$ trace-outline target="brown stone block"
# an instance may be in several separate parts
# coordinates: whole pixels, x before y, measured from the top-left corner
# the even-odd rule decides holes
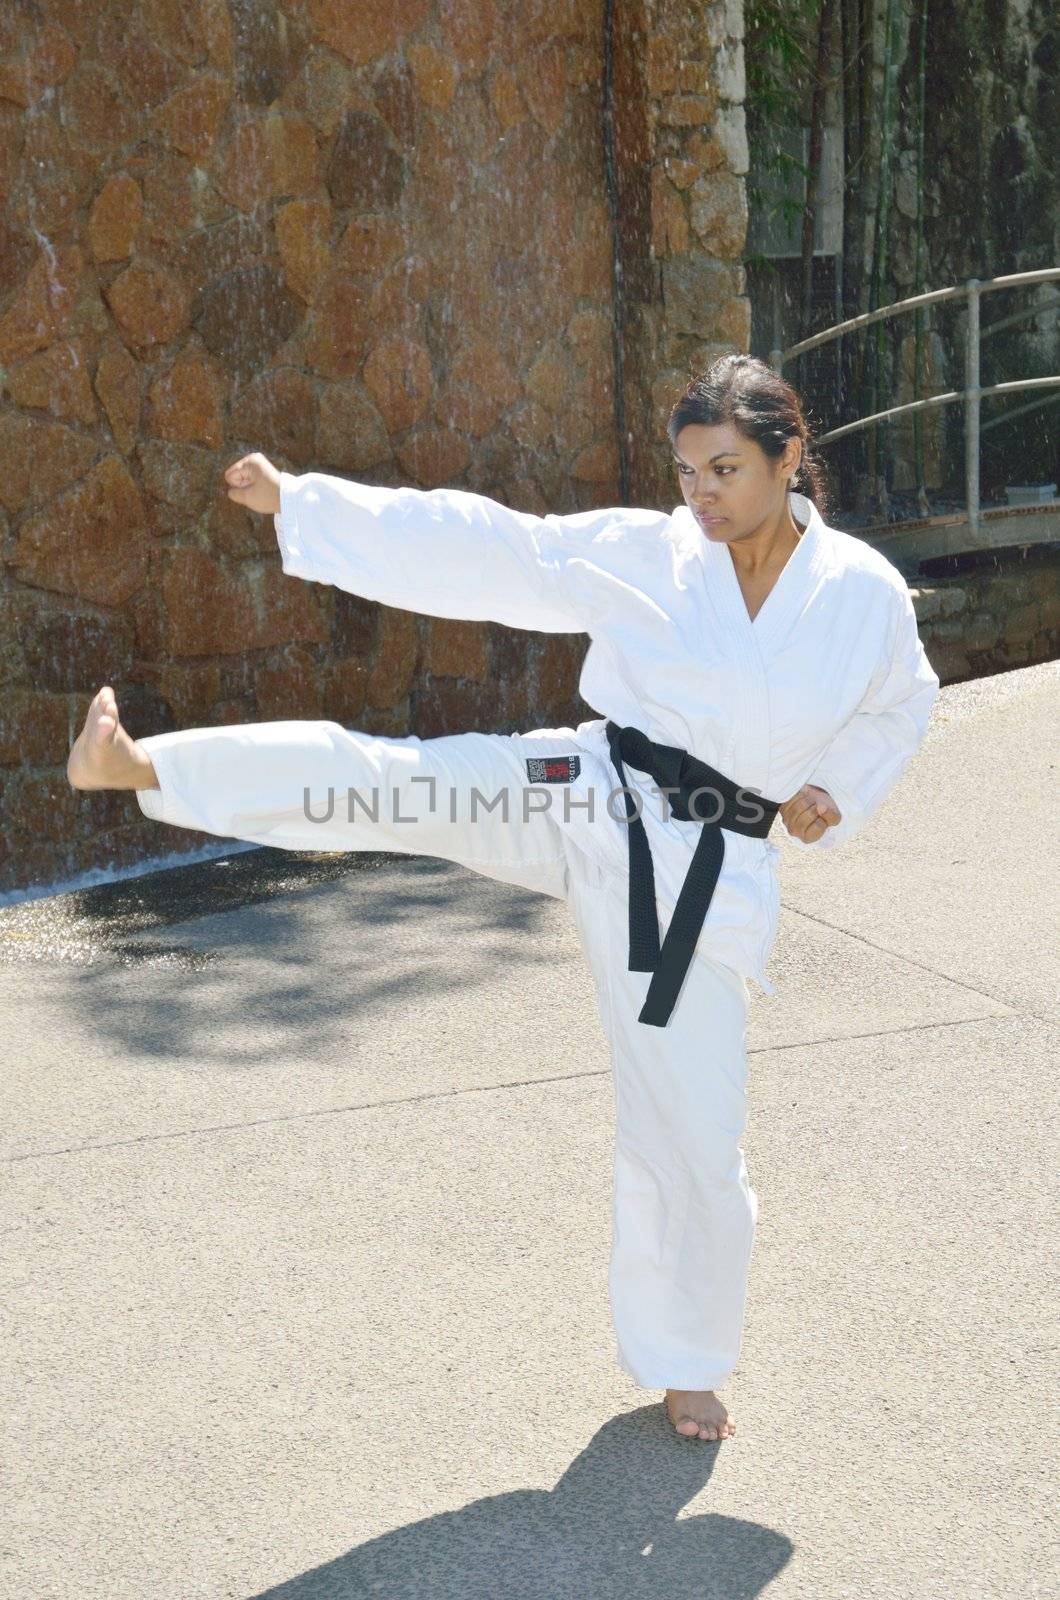
[[[554,446],[557,435],[562,436],[562,427],[553,414],[535,401],[521,401],[507,413],[504,424],[515,442],[522,448],[546,455]],[[562,403],[556,410],[562,411],[566,408]]]
[[[590,482],[612,484],[617,482],[619,477],[619,467],[617,443],[613,438],[608,437],[598,441],[582,450],[576,459],[572,469],[573,476]]]
[[[363,661],[346,659],[326,664],[322,681],[319,717],[339,722],[344,727],[355,727],[365,705],[369,672]]]
[[[178,656],[216,655],[241,660],[244,652],[294,643],[323,644],[328,636],[326,601],[314,586],[296,583],[284,574],[275,555],[243,561],[233,570],[199,549],[164,552],[163,598],[167,615],[167,654]],[[241,668],[241,682],[229,687],[229,694],[242,693],[246,670]],[[199,595],[199,615],[195,614],[194,596]],[[224,619],[227,607],[227,635]]]
[[[676,89],[682,93],[710,98],[714,92],[710,62],[702,59],[682,58],[678,63],[676,75]]]
[[[216,456],[213,451],[187,442],[162,440],[140,437],[136,447],[142,488],[150,506],[152,501],[175,508],[177,515],[168,521],[151,519],[153,528],[170,530],[184,527],[202,512],[220,492]]]
[[[388,215],[367,215],[350,219],[332,254],[334,268],[338,273],[354,275],[360,274],[371,275],[384,273],[407,254],[409,241],[401,219]]]
[[[231,561],[238,562],[254,557],[274,555],[278,548],[273,519],[250,511],[228,498],[227,493],[220,493],[211,500],[198,526],[210,549]],[[177,533],[182,533],[183,519],[178,519]]]
[[[480,337],[476,337],[455,352],[449,370],[449,382],[455,385],[473,384],[504,407],[520,397],[522,385],[512,363],[496,344]]]
[[[371,398],[357,380],[327,383],[321,391],[316,451],[322,469],[354,474],[371,468],[390,457],[391,446],[384,422]]]
[[[219,702],[215,707],[212,725],[230,727],[247,725],[257,720],[251,694],[247,693],[231,696]]]
[[[520,731],[531,728],[536,724],[537,718],[531,715],[531,693],[532,687],[528,675],[522,674],[512,680],[497,683],[496,690],[496,708],[490,731]]]
[[[599,9],[586,0],[530,0],[505,22],[521,43],[528,45],[552,39],[563,39],[589,37],[595,38],[599,35],[601,24]]]
[[[692,227],[716,258],[732,261],[739,260],[745,247],[748,221],[748,205],[745,181],[740,177],[721,170],[697,181],[689,191]]]
[[[520,88],[531,114],[549,136],[555,134],[562,124],[567,110],[568,95],[565,48],[560,44],[551,40],[530,52],[520,73]]]
[[[334,589],[332,593],[332,608],[328,651],[335,659],[354,658],[367,664],[378,648],[382,609],[378,603],[343,590]]]
[[[568,86],[572,89],[580,90],[584,93],[594,89],[599,89],[602,81],[603,66],[601,53],[597,43],[572,44],[567,48],[566,65],[566,74]],[[594,116],[599,116],[594,103]]]
[[[329,269],[332,257],[330,248],[333,214],[329,201],[321,199],[297,199],[277,209],[274,220],[278,248],[288,287],[303,300],[312,305],[319,285]]]
[[[335,273],[322,284],[306,338],[305,361],[310,368],[324,377],[335,378],[356,374],[360,369],[370,340],[374,333],[368,312],[368,304],[371,288],[369,280]]]
[[[515,76],[507,66],[501,66],[491,75],[488,89],[490,102],[502,134],[507,133],[525,119],[528,113]]]
[[[191,663],[148,663],[137,661],[135,670],[137,679],[151,687],[160,700],[165,702],[175,726],[182,729],[212,725],[215,706],[222,693],[221,671],[217,662]],[[116,687],[120,715],[122,711],[122,691]]]
[[[231,205],[241,211],[248,212],[271,199],[308,193],[318,188],[321,176],[316,130],[309,121],[271,110],[255,120],[237,122],[218,162],[214,177],[215,187]]]
[[[104,296],[114,316],[123,341],[137,354],[149,352],[155,345],[170,343],[187,325],[189,316],[189,299],[183,284],[171,273],[149,266],[133,265],[123,271],[104,291]]]
[[[407,695],[392,707],[382,708],[365,707],[360,714],[359,725],[360,730],[378,737],[404,737],[408,734],[410,722],[409,697]]]
[[[426,488],[431,488],[448,483],[463,473],[470,460],[470,448],[464,436],[453,429],[427,426],[413,429],[395,452],[399,466],[413,484]]]
[[[0,697],[0,765],[35,767],[55,765],[66,760],[70,745],[70,712],[68,696],[15,688]]]
[[[385,707],[404,697],[410,690],[419,655],[419,630],[416,617],[408,611],[385,607],[380,613],[378,650],[370,673],[367,691],[367,702],[372,706]]]
[[[576,693],[581,667],[587,648],[585,635],[546,635],[542,644],[537,676],[539,704],[544,708],[563,702]]]
[[[13,403],[23,408],[49,411],[53,417],[82,423],[88,426],[95,425],[98,415],[86,362],[86,350],[83,340],[58,343],[10,370],[7,380],[8,392]]]
[[[526,392],[541,405],[554,412],[563,409],[572,383],[573,375],[569,357],[557,341],[552,341],[538,356],[529,369],[526,379]]]
[[[201,295],[216,281],[255,262],[264,262],[273,252],[271,231],[262,220],[236,214],[212,227],[196,224],[178,240],[168,254],[168,261],[192,294]]]
[[[725,146],[713,131],[697,131],[687,139],[685,147],[687,156],[707,174],[728,169],[729,155]]]
[[[363,380],[376,403],[389,433],[393,436],[419,421],[428,413],[433,396],[434,383],[429,354],[423,344],[404,338],[389,338],[376,345],[365,362]]]
[[[70,140],[92,152],[101,154],[121,147],[137,136],[137,112],[113,86],[101,66],[91,60],[82,60],[66,80],[59,94],[64,127]]]
[[[84,259],[79,245],[55,249],[53,262],[42,249],[31,267],[21,292],[0,320],[0,363],[14,363],[68,335],[74,312]]]
[[[571,409],[595,410],[603,408],[613,415],[614,360],[613,345],[609,337],[606,344],[587,347],[576,353],[577,366],[574,382],[568,400],[568,414]]]
[[[119,606],[145,581],[147,566],[144,533],[144,509],[140,494],[121,459],[110,454],[94,467],[75,490],[50,504],[43,513],[23,521],[9,562],[22,580],[50,590],[77,595],[103,605]]]
[[[307,118],[328,141],[334,137],[347,110],[353,107],[367,113],[372,109],[366,97],[359,92],[349,63],[315,42],[310,42],[296,74],[292,79],[283,98],[282,109],[295,111]]]
[[[408,61],[413,73],[417,93],[424,104],[436,110],[447,110],[452,104],[458,75],[456,65],[451,56],[443,53],[429,44],[412,44],[408,49]]]
[[[354,7],[343,0],[307,0],[306,10],[314,35],[358,67],[379,58],[399,45],[407,46],[410,37],[424,27],[431,13],[430,0],[364,0]]]
[[[88,204],[99,180],[99,156],[74,144],[57,119],[60,111],[55,107],[55,118],[39,108],[30,117],[23,117],[8,154],[12,171],[11,216],[39,245],[43,237],[51,241],[79,237],[83,226],[79,213]]]
[[[13,594],[10,616],[1,620],[17,636],[25,682],[35,690],[60,694],[96,692],[102,684],[119,682],[128,675],[132,663],[133,629],[131,620],[126,614],[92,615],[72,612],[68,601],[34,589]]]
[[[670,94],[677,89],[677,73],[679,56],[677,42],[670,34],[658,32],[647,39],[646,70],[647,91],[650,97],[654,98]]]
[[[436,676],[471,679],[484,684],[491,681],[488,646],[489,640],[486,628],[480,623],[445,618],[431,617],[426,620],[424,663],[431,673]]]
[[[488,395],[474,383],[464,383],[457,386],[448,386],[438,393],[433,414],[445,425],[456,429],[472,439],[479,439],[486,435],[503,413],[504,407],[496,398]]]
[[[610,401],[604,402],[603,397],[594,394],[588,406],[579,406],[572,401],[554,421],[554,437],[556,444],[565,454],[572,450],[579,450],[589,445],[599,432],[601,419],[599,413],[601,409],[606,410],[609,418],[613,418],[613,407]]]
[[[139,17],[122,17],[120,6],[104,13],[92,58],[105,64],[108,72],[116,83],[123,102],[135,109],[137,119],[147,120],[184,81],[186,74],[182,64],[160,48],[145,30]]]
[[[318,407],[314,384],[303,372],[290,367],[269,369],[234,393],[229,405],[229,436],[235,441],[245,441],[248,449],[260,449],[274,461],[278,458],[300,463],[311,460],[315,447]],[[241,451],[241,443],[234,448]]]
[[[665,96],[660,103],[657,115],[660,126],[700,128],[709,124],[713,119],[717,106],[716,93],[684,94],[679,93]]]
[[[232,98],[231,87],[222,78],[203,74],[177,90],[156,113],[154,124],[174,148],[201,167],[208,161]]]
[[[319,645],[327,644],[330,634],[326,593],[322,587],[294,580],[284,574],[278,558],[248,564],[248,577],[255,608],[252,631],[248,640],[247,648],[259,648],[295,642]]]
[[[386,210],[396,206],[402,197],[408,176],[402,147],[397,144],[382,118],[356,110],[347,110],[335,138],[327,165],[325,181],[335,207],[361,213]]]
[[[167,54],[186,66],[195,67],[203,65],[207,58],[207,48],[205,38],[208,8],[198,0],[151,0],[150,6],[145,8],[145,19],[153,36]],[[266,3],[259,5],[259,17],[265,16],[269,8]]]
[[[683,191],[690,187],[701,175],[702,169],[696,162],[672,156],[666,158],[664,165],[666,174],[670,181],[678,190]]]
[[[588,202],[580,212],[565,267],[565,276],[569,292],[575,296],[598,298],[610,293],[612,262],[612,244],[610,218],[605,204],[601,201]]]
[[[64,82],[75,64],[76,52],[65,34],[56,26],[47,23],[30,38],[22,38],[20,52],[16,59],[0,62],[0,97],[27,108],[37,103],[43,92]]]
[[[377,331],[403,336],[417,343],[423,342],[425,332],[424,315],[432,284],[432,265],[426,258],[409,255],[404,258],[376,284],[372,291],[368,309],[370,322]]]
[[[223,386],[215,364],[196,353],[181,356],[151,384],[148,392],[147,431],[154,436],[173,441],[198,442],[218,450],[224,441]]]
[[[166,635],[164,611],[158,587],[164,553],[153,547],[148,553],[149,585],[131,598],[124,612],[133,626],[135,655],[141,662],[145,660],[158,661],[166,655]]]
[[[508,721],[507,708],[495,685],[488,686],[450,678],[435,678],[415,694],[413,719],[417,735],[424,740],[469,731],[491,731],[499,721]],[[449,806],[448,787],[439,789],[438,800],[439,808]],[[485,802],[494,798],[491,792],[483,794]],[[478,813],[484,820],[487,814],[483,805]]]
[[[88,240],[95,261],[113,261],[125,259],[133,252],[140,230],[144,208],[143,196],[139,184],[126,173],[117,173],[106,182],[93,203],[88,220]]]
[[[303,647],[288,646],[274,656],[259,664],[254,673],[255,696],[258,716],[263,720],[320,719],[323,715],[320,671],[314,655]]]
[[[499,31],[496,8],[492,0],[445,0],[445,4],[438,8],[438,23],[447,53],[454,59],[465,74],[475,75],[481,73],[488,64],[495,38]]]
[[[449,208],[466,203],[468,195],[467,158],[463,137],[457,133],[456,113],[448,117],[425,117],[416,146],[406,189],[401,196],[404,203],[404,215],[417,215],[424,237],[432,239],[444,238],[454,230],[454,211]],[[475,91],[475,85],[462,84],[460,98],[463,105],[467,105]],[[462,233],[468,226],[469,218],[461,214],[459,228]]]
[[[241,382],[265,367],[303,320],[304,308],[288,291],[282,275],[268,262],[251,262],[235,269],[207,285],[199,295],[193,321],[207,349],[226,363],[233,378]],[[332,329],[333,342],[338,350],[341,344]]]
[[[612,346],[612,323],[610,313],[606,310],[594,308],[582,308],[571,316],[566,329],[566,337],[580,363],[585,364],[605,354],[610,361]]]
[[[663,171],[657,167],[652,174],[652,252],[658,258],[682,253],[688,249],[691,238],[687,212],[682,196],[676,191]]]
[[[68,749],[52,764],[54,770],[37,773],[25,770],[12,773],[4,784],[4,834],[7,845],[18,864],[21,884],[32,883],[35,875],[42,884],[54,881],[57,854],[82,827],[97,830],[125,815],[124,794],[120,791],[77,792],[69,784],[64,771]]]
[[[15,106],[0,101],[0,200],[6,205],[10,199],[22,146],[24,118]],[[8,235],[15,237],[12,216],[0,212],[0,222]],[[4,263],[4,252],[0,247],[0,273],[6,274],[9,263]],[[6,276],[1,276],[0,281],[6,286]]]
[[[60,423],[41,418],[25,416],[8,410],[0,414],[0,457],[5,469],[0,475],[0,504],[16,515],[29,507],[42,504],[82,477],[97,453],[98,445],[93,439]]]
[[[295,586],[280,573],[281,590],[267,572],[255,579],[249,571],[234,576],[211,555],[197,548],[167,552],[163,565],[162,596],[167,620],[167,653],[172,656],[222,656],[302,638],[322,643],[327,631],[318,607],[305,604],[306,595],[292,595]],[[266,595],[274,603],[267,609]]]

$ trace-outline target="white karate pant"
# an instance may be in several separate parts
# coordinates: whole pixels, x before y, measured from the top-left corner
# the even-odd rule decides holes
[[[620,1366],[642,1387],[716,1389],[732,1374],[738,1358],[757,1209],[740,1143],[747,1112],[746,1022],[749,990],[741,973],[697,953],[666,1028],[638,1023],[651,974],[628,971],[628,840],[617,773],[600,755],[600,722],[508,735],[473,732],[433,738],[375,736],[328,721],[282,721],[166,732],[139,740],[155,767],[160,789],[135,791],[145,815],[173,825],[291,850],[396,852],[448,859],[489,877],[563,899],[571,909],[590,968],[612,1067],[616,1124],[609,1293]],[[563,808],[564,784],[543,785],[530,798],[527,758],[578,754],[583,770],[571,793],[597,785],[596,817]],[[487,806],[506,790],[507,821],[501,805]],[[615,817],[600,808],[610,794]]]

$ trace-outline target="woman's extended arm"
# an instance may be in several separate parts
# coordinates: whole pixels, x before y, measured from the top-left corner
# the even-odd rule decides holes
[[[318,472],[280,473],[280,511],[274,519],[285,574],[329,584],[384,604],[439,617],[495,621],[515,627],[553,633],[586,632],[587,620],[576,611],[563,572],[566,556],[613,522],[621,512],[606,510],[543,517],[516,511],[484,496],[452,488],[426,490],[373,486]]]
[[[918,633],[916,614],[908,588],[895,588],[896,610],[889,655],[865,699],[824,751],[806,782],[830,793],[842,815],[839,823],[826,829],[817,841],[792,840],[799,849],[830,849],[854,837],[883,803],[924,738],[940,682],[927,657]]]

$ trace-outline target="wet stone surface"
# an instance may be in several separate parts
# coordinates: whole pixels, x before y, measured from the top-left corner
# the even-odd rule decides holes
[[[128,966],[147,963],[197,971],[222,957],[216,953],[170,946],[161,938],[145,940],[142,935],[206,916],[247,907],[290,892],[330,883],[348,874],[376,866],[386,858],[374,852],[325,853],[293,852],[265,847],[182,867],[168,867],[120,882],[101,884],[0,909],[0,967],[36,962],[66,965],[99,962]]]

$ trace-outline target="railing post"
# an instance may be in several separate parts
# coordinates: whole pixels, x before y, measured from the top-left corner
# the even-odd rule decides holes
[[[965,465],[966,501],[969,541],[974,547],[979,545],[980,510],[980,280],[974,278],[967,281],[967,308],[965,358]]]

